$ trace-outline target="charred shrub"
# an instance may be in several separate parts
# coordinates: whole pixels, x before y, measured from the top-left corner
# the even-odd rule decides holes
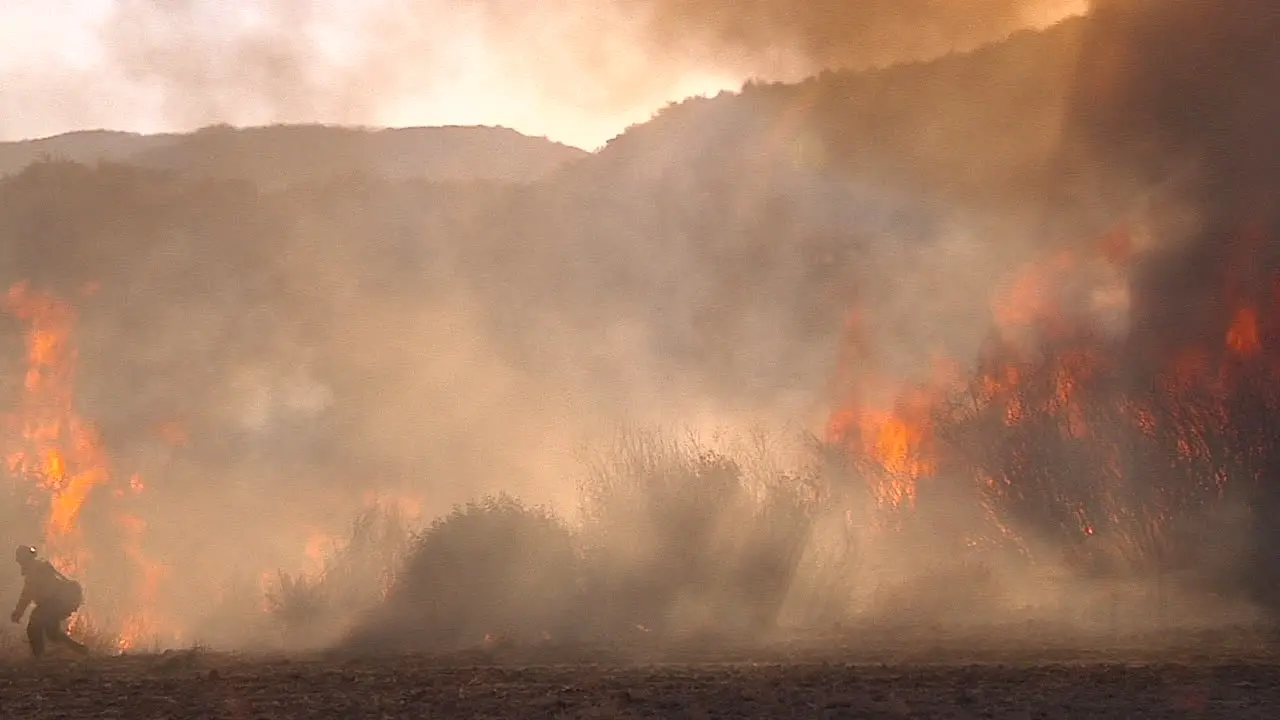
[[[359,647],[406,650],[415,649],[449,650],[476,645],[491,636],[526,642],[560,634],[576,602],[579,565],[573,533],[547,509],[531,507],[504,495],[469,503],[440,518],[414,537],[406,560],[385,601],[353,635],[349,644]]]

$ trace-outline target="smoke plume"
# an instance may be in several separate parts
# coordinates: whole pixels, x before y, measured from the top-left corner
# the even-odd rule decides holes
[[[760,62],[790,63],[792,68],[808,71],[845,67],[861,67],[923,59],[954,51],[963,51],[1029,26],[1042,26],[1083,10],[1083,3],[1048,0],[964,0],[960,3],[925,0],[898,2],[875,0],[852,2],[837,0],[797,3],[781,0],[741,3],[706,0],[685,3],[678,0],[633,0],[620,6],[649,18],[650,37],[666,51],[706,47],[709,56],[726,53]]]
[[[1071,113],[1073,135],[1067,148],[1093,164],[1092,176],[1110,179],[1113,199],[1131,202],[1133,188],[1156,187],[1166,208],[1178,202],[1193,210],[1195,221],[1163,229],[1162,243],[1169,250],[1139,278],[1137,326],[1161,347],[1196,334],[1219,333],[1228,325],[1233,303],[1261,299],[1275,263],[1275,242],[1280,229],[1276,193],[1280,178],[1280,142],[1274,130],[1280,120],[1280,101],[1271,90],[1280,80],[1280,52],[1273,40],[1280,28],[1280,12],[1273,3],[1257,0],[1220,0],[1184,3],[1136,2],[1098,3],[1083,48]]]

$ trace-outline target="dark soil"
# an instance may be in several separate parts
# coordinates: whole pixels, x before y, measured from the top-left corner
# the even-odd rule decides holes
[[[49,659],[0,663],[0,717],[39,720],[94,718],[199,718],[344,720],[350,718],[901,718],[1271,718],[1280,717],[1280,660],[1258,655],[1230,659],[1220,655],[1138,664],[1079,657],[1040,663],[1020,659],[1004,664],[963,662],[954,657],[939,665],[911,662],[888,665],[821,661],[636,664],[614,660],[600,664],[515,664],[532,658],[492,649],[479,655],[429,656],[250,658],[196,651],[84,660]]]

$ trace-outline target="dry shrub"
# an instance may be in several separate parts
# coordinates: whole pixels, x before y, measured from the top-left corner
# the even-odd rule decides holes
[[[121,643],[122,637],[115,623],[95,621],[90,617],[77,614],[68,622],[68,631],[71,636],[88,647],[93,655],[113,655],[122,652]],[[155,637],[142,637],[134,639],[134,645],[127,650],[136,653],[155,652],[159,651],[159,639]]]
[[[286,645],[291,645],[296,638],[303,637],[323,621],[330,608],[330,604],[323,581],[323,573],[314,577],[303,574],[293,575],[283,570],[278,570],[274,582],[264,590],[265,609],[278,624]]]
[[[545,508],[527,506],[507,496],[490,497],[457,508],[414,538],[412,551],[385,603],[346,639],[349,647],[383,650],[446,650],[477,646],[487,638],[518,642],[612,642],[644,630],[645,636],[662,642],[689,633],[753,635],[771,630],[789,592],[811,528],[811,478],[780,472],[770,450],[761,443],[734,451],[712,449],[692,439],[676,441],[660,434],[631,432],[596,457],[579,487],[584,521],[577,532]]]
[[[365,509],[353,520],[345,541],[326,555],[321,571],[313,574],[292,574],[280,569],[265,591],[265,607],[285,648],[294,649],[320,646],[331,641],[345,631],[354,619],[381,603],[410,544],[411,535],[403,516],[396,508],[375,505]]]
[[[523,642],[561,634],[578,599],[579,562],[573,535],[564,522],[542,507],[529,507],[506,495],[474,501],[437,520],[414,538],[407,561],[391,589],[384,605],[349,639],[353,644],[388,649],[440,648],[445,649],[475,646],[488,637],[501,637]]]
[[[765,436],[757,436],[744,446],[716,449],[692,437],[680,440],[654,432],[631,432],[620,434],[614,445],[596,459],[579,488],[583,507],[584,582],[597,630],[610,632],[637,625],[663,635],[703,632],[753,635],[772,629],[792,584],[812,526],[811,497],[814,475],[783,471]]]

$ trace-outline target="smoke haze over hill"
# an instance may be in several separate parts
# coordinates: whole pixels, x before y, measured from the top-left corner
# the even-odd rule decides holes
[[[919,2],[908,5],[884,2],[756,3],[747,8],[732,3],[625,0],[609,3],[563,0],[532,5],[502,0],[466,4],[443,0],[317,3],[310,0],[242,0],[234,2],[127,0],[91,10],[86,6],[11,11],[27,36],[42,38],[25,57],[15,58],[0,92],[0,104],[24,111],[0,127],[0,136],[35,136],[88,126],[151,130],[184,130],[210,123],[332,122],[374,124],[499,124],[592,148],[668,100],[729,87],[755,75],[790,80],[828,67],[861,67],[939,55],[993,41],[1023,27],[1041,26],[1082,9],[1081,3],[1056,0],[969,0],[959,3]]]

